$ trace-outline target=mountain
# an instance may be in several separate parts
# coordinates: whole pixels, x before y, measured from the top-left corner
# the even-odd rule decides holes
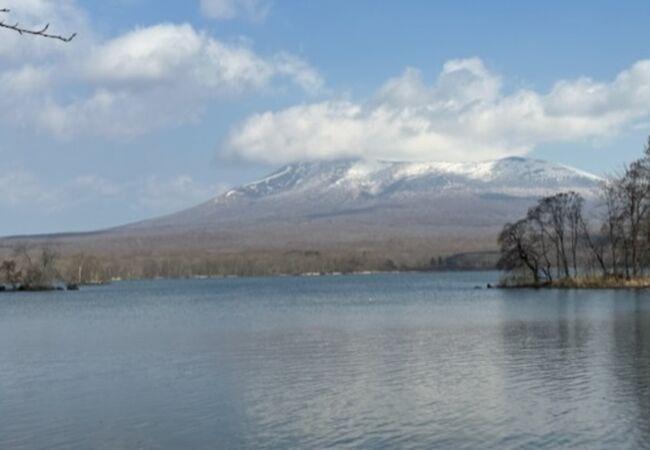
[[[172,215],[127,226],[125,230],[205,230],[230,227],[259,229],[260,234],[270,224],[297,224],[318,227],[323,224],[359,227],[390,228],[396,233],[393,237],[418,229],[428,234],[435,231],[434,227],[463,227],[502,226],[505,220],[517,218],[539,197],[573,189],[587,197],[593,196],[601,179],[588,173],[562,165],[534,159],[512,157],[498,160],[470,163],[421,162],[417,163],[351,160],[300,163],[288,165],[260,180],[231,190],[201,205]],[[331,232],[340,234],[345,230],[339,227]]]
[[[594,197],[601,179],[588,173],[559,164],[533,159],[513,157],[491,161],[462,163],[347,160],[290,164],[262,179],[230,190],[219,196],[195,207],[167,216],[90,234],[59,237],[61,243],[85,251],[140,256],[145,255],[254,255],[255,261],[263,259],[258,255],[325,254],[340,257],[388,258],[406,265],[421,265],[437,257],[463,252],[492,251],[496,250],[496,236],[505,222],[521,217],[538,197],[574,189],[588,198]]]

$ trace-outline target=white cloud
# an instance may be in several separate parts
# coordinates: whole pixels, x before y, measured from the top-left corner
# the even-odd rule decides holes
[[[400,160],[438,160],[461,161],[527,154],[537,145],[548,142],[570,142],[612,136],[640,119],[650,116],[650,60],[639,61],[609,82],[599,82],[586,78],[558,81],[547,94],[526,89],[504,94],[501,77],[488,69],[481,60],[475,58],[447,62],[434,83],[430,85],[424,82],[419,71],[409,68],[401,76],[387,81],[371,99],[361,103],[338,99],[294,106],[283,110],[256,114],[232,131],[226,146],[226,152],[251,160],[269,163],[281,163],[306,159],[330,159],[344,157],[361,157]]]
[[[61,138],[72,138],[79,135],[104,136],[112,138],[126,138],[146,133],[153,129],[184,124],[198,120],[209,101],[271,90],[288,83],[310,93],[321,91],[323,82],[318,72],[300,58],[284,53],[267,56],[259,55],[242,41],[230,42],[218,40],[188,24],[159,24],[133,30],[109,40],[100,40],[90,34],[85,41],[57,45],[25,60],[0,59],[0,117],[4,122],[32,129],[43,129]],[[33,7],[22,9],[36,13],[52,3],[41,0],[28,0]],[[17,48],[36,39],[24,39],[15,43]],[[63,2],[74,13],[74,1]],[[74,55],[59,49],[74,47]]]
[[[323,91],[324,82],[319,72],[302,59],[295,56],[289,53],[284,52],[275,56],[272,61],[273,68],[275,73],[288,77],[296,84],[302,88],[306,92],[312,94],[317,94]]]
[[[41,92],[49,86],[50,71],[45,67],[36,67],[29,65],[25,65],[13,71],[0,72],[0,83],[8,93],[16,95],[24,95],[35,92]]]
[[[296,64],[288,70],[283,59],[261,57],[241,43],[225,43],[212,38],[206,34],[198,32],[190,25],[159,24],[154,26],[134,30],[124,35],[95,47],[83,68],[89,79],[101,83],[140,89],[152,85],[175,85],[187,84],[200,92],[237,93],[249,89],[259,89],[268,84],[274,76],[282,75],[299,81],[299,85],[304,85],[303,78],[312,74],[313,69],[301,61],[302,65]]]
[[[206,17],[216,19],[233,19],[237,17],[242,17],[249,20],[256,21],[261,21],[266,18],[271,8],[271,0],[201,0],[200,3],[202,13]]]

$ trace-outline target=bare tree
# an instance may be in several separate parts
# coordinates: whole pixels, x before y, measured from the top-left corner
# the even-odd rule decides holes
[[[26,242],[21,242],[14,245],[13,251],[15,259],[20,266],[20,276],[19,281],[12,283],[20,286],[21,289],[30,290],[36,290],[49,289],[53,288],[56,282],[61,281],[61,278],[56,268],[56,263],[59,257],[59,255],[54,246],[48,242],[43,243],[40,247],[36,248]]]
[[[627,167],[623,176],[617,183],[619,196],[622,203],[623,223],[621,230],[623,234],[622,240],[623,246],[625,273],[626,277],[637,276],[641,270],[640,259],[645,246],[641,239],[643,226],[648,217],[650,209],[650,160],[645,157],[634,162]]]
[[[541,269],[548,281],[552,281],[553,279],[552,269],[553,265],[551,258],[552,258],[552,247],[553,243],[549,238],[549,233],[547,229],[547,225],[544,219],[544,215],[541,207],[538,205],[529,209],[527,215],[527,219],[533,223],[534,223],[537,229],[536,237],[540,246],[541,254],[543,265]]]
[[[573,277],[578,277],[578,252],[583,236],[583,231],[587,231],[582,214],[584,199],[580,195],[575,192],[569,192],[567,195],[567,215],[569,231],[571,260],[572,260]]]
[[[539,241],[533,237],[538,234],[530,219],[523,219],[513,223],[506,224],[499,236],[498,241],[501,247],[501,256],[497,264],[498,268],[509,271],[517,269],[527,269],[530,273],[533,279],[534,284],[539,284],[541,279],[540,274],[540,250],[537,245]]]
[[[623,226],[624,214],[617,180],[610,180],[603,184],[601,195],[602,202],[605,209],[601,231],[606,238],[609,249],[609,257],[611,269],[611,273],[615,276],[619,275],[620,262],[619,260],[620,256],[618,251],[622,246],[621,242],[623,238]]]
[[[11,289],[16,289],[20,282],[22,275],[22,271],[18,269],[17,264],[15,260],[4,260],[0,266],[0,271],[4,277],[4,281],[10,285]]]
[[[540,199],[537,205],[529,209],[525,218],[513,224],[506,224],[498,240],[501,247],[501,258],[498,265],[500,269],[511,270],[524,267],[528,268],[535,284],[542,282],[552,282],[554,268],[558,278],[566,278],[577,277],[581,263],[581,249],[584,241],[596,248],[591,236],[584,236],[588,231],[582,213],[584,200],[577,192],[567,192]]]
[[[33,265],[33,261],[30,252],[31,248],[29,244],[25,242],[19,242],[13,245],[12,252],[14,257],[19,259],[23,261],[23,266]]]
[[[56,34],[52,34],[48,33],[50,24],[48,23],[41,28],[33,29],[22,27],[18,22],[14,23],[8,23],[3,20],[0,23],[0,28],[3,28],[15,31],[21,35],[25,34],[43,37],[62,41],[66,43],[72,41],[76,37],[76,33],[72,33],[71,35],[67,36]],[[6,14],[10,13],[10,9],[5,8],[0,9],[0,13]]]
[[[574,276],[577,275],[577,251],[580,231],[579,229],[583,200],[581,196],[574,192],[565,192],[541,199],[535,210],[534,218],[540,223],[540,228],[543,233],[553,245],[558,276],[570,277],[572,267]]]
[[[580,220],[579,227],[587,247],[598,265],[599,268],[603,277],[607,277],[609,273],[605,259],[606,245],[608,241],[601,236],[594,237],[589,229],[587,222],[582,218]]]

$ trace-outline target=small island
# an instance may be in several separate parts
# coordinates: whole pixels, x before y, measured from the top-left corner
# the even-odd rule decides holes
[[[650,137],[642,157],[625,167],[622,174],[603,181],[597,199],[586,201],[582,195],[573,191],[561,193],[540,199],[537,204],[529,209],[525,217],[513,223],[506,224],[498,237],[500,256],[497,267],[505,272],[499,287],[512,288],[522,287],[545,288],[589,289],[600,288],[650,288],[650,188]]]
[[[64,290],[79,290],[79,284],[68,282],[57,269],[55,264],[58,258],[58,253],[52,245],[48,243],[33,248],[25,243],[14,246],[13,257],[0,262],[0,292],[26,292]]]

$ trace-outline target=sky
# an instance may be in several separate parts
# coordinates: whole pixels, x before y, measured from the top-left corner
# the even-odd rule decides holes
[[[360,158],[395,160],[479,161],[511,156],[526,156],[555,161],[600,175],[612,174],[641,154],[650,128],[650,49],[647,44],[647,19],[650,15],[650,1],[546,1],[311,0],[0,0],[6,22],[34,28],[50,22],[50,32],[79,34],[71,43],[25,36],[0,28],[0,236],[7,235],[93,230],[167,214],[207,201],[230,187],[257,179],[287,163],[305,160]]]

